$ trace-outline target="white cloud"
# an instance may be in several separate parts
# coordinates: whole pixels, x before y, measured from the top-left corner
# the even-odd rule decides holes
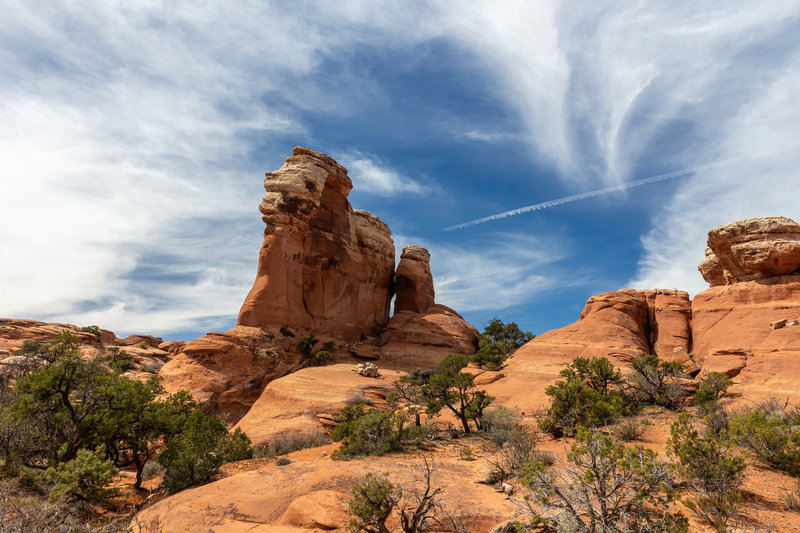
[[[404,193],[415,194],[429,193],[434,188],[429,185],[425,185],[401,174],[384,163],[376,156],[355,150],[337,155],[337,160],[348,169],[348,174],[353,182],[354,189],[361,193],[371,194],[381,196],[393,196]]]
[[[675,169],[709,161],[697,161],[693,145],[713,141],[730,116],[781,68],[780,64],[787,52],[797,48],[797,2],[787,1],[756,4],[745,2],[713,2],[682,4],[671,2],[642,2],[631,4],[615,2],[504,2],[502,8],[491,2],[476,1],[441,4],[442,17],[452,19],[445,33],[475,55],[488,73],[483,81],[515,111],[526,125],[532,147],[541,159],[549,160],[561,173],[561,178],[579,190],[620,183],[636,177],[629,173],[645,159],[651,159],[657,143],[665,143],[670,128],[685,127],[674,132],[668,144],[678,153],[658,153],[659,163],[673,163]],[[688,130],[689,139],[679,139]]]
[[[663,287],[677,287],[696,293],[708,287],[695,268],[703,258],[707,232],[715,226],[740,219],[762,216],[787,216],[800,222],[800,170],[800,139],[797,134],[800,123],[800,53],[786,67],[786,71],[730,119],[726,134],[721,135],[719,147],[722,155],[737,158],[736,163],[699,174],[685,184],[656,217],[653,229],[643,237],[644,254],[633,285],[644,288]]]
[[[568,256],[570,247],[562,240],[540,238],[518,233],[500,233],[485,235],[481,244],[469,243],[459,245],[427,241],[406,236],[393,236],[399,253],[405,245],[414,244],[426,247],[431,254],[431,266],[436,294],[436,302],[463,312],[482,310],[501,310],[530,301],[536,294],[564,285],[563,277],[554,264]]]
[[[533,151],[561,170],[560,178],[580,190],[635,179],[630,170],[651,162],[657,173],[742,154],[776,151],[776,155],[698,175],[655,215],[654,229],[644,240],[645,254],[636,283],[672,286],[692,283],[705,231],[715,224],[746,216],[781,214],[797,217],[798,164],[793,147],[798,127],[797,2],[708,2],[704,4],[528,1],[436,3],[312,2],[288,11],[282,3],[168,4],[113,1],[68,3],[12,2],[0,22],[0,237],[5,255],[0,267],[0,315],[93,322],[125,332],[187,329],[214,316],[233,316],[253,278],[261,226],[256,208],[265,161],[278,164],[283,155],[263,147],[290,134],[312,135],[300,115],[319,110],[331,115],[357,113],[359,102],[375,88],[372,81],[339,73],[348,90],[330,91],[327,75],[316,76],[325,58],[336,57],[344,66],[358,48],[405,50],[421,42],[446,42],[466,52],[463,60],[491,93],[519,116],[527,131],[509,132],[464,123],[465,137],[493,143],[511,137],[529,140]],[[492,254],[442,245],[437,261],[437,287],[447,305],[470,310],[489,295],[513,302],[547,282],[546,276],[524,267],[537,261],[530,247],[496,244]],[[374,155],[353,152],[349,166],[354,179],[377,195],[417,194],[436,187],[392,169]],[[139,274],[149,258],[169,255],[174,282],[168,285]]]
[[[100,324],[126,334],[138,329],[158,333],[203,326],[214,316],[234,317],[254,276],[261,229],[257,207],[264,169],[252,154],[265,140],[306,131],[297,110],[323,109],[333,113],[359,94],[330,95],[321,81],[310,79],[325,54],[345,53],[361,42],[379,39],[383,18],[373,16],[367,5],[344,5],[331,9],[286,10],[282,4],[168,5],[108,1],[65,4],[25,2],[6,8],[0,26],[0,149],[2,192],[0,199],[0,236],[6,256],[0,267],[0,315]],[[171,285],[138,274],[149,258],[167,255],[172,259]],[[275,163],[289,153],[287,148],[266,157]],[[330,16],[340,21],[336,31],[330,30]],[[162,264],[161,275],[170,269]]]

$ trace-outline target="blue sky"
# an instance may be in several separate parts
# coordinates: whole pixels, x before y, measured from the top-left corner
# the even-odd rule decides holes
[[[390,225],[398,249],[413,242],[430,248],[438,301],[454,308],[480,328],[496,315],[537,333],[574,322],[589,295],[626,287],[704,290],[705,284],[696,271],[710,227],[740,218],[777,214],[800,220],[800,8],[797,2],[554,2],[296,2],[289,10],[283,2],[0,2],[4,16],[0,24],[0,246],[0,316],[101,325],[122,335],[137,332],[186,339],[231,327],[254,276],[263,227],[257,207],[263,192],[263,173],[278,168],[296,144],[327,152],[350,169],[353,206],[375,213]],[[520,207],[685,169],[697,169],[671,179],[451,231],[444,228]]]

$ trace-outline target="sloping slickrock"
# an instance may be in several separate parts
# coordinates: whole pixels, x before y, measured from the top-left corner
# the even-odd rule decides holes
[[[800,399],[800,328],[787,327],[773,330],[769,324],[782,319],[800,320],[800,275],[787,275],[711,288],[695,296],[692,304],[693,360],[702,367],[702,372],[720,371],[734,377],[735,386],[732,390],[753,397],[770,395]]]
[[[687,292],[666,290],[646,291],[624,290],[592,296],[587,302],[577,322],[563,328],[544,333],[527,343],[511,356],[503,370],[503,377],[487,385],[486,390],[497,398],[499,403],[510,406],[517,406],[528,415],[535,410],[547,406],[549,401],[545,393],[546,387],[559,379],[558,372],[576,357],[606,357],[619,366],[646,353],[654,353],[666,359],[674,359],[676,351],[688,354],[691,344],[690,322],[691,308]]]
[[[394,248],[389,229],[382,221],[368,212],[353,210],[347,198],[352,185],[345,168],[326,155],[306,148],[297,147],[281,168],[266,175],[265,184],[266,193],[260,205],[265,225],[264,239],[259,258],[256,280],[240,311],[237,325],[259,327],[289,327],[352,341],[375,333],[388,321],[390,302],[393,294]]]
[[[262,468],[233,475],[206,485],[185,490],[160,501],[138,516],[143,525],[159,524],[163,533],[173,533],[189,531],[208,532],[258,532],[262,533],[324,531],[331,526],[342,528],[348,523],[340,511],[339,497],[348,499],[352,485],[368,473],[388,473],[391,482],[402,485],[406,496],[421,488],[418,473],[413,468],[421,462],[419,456],[411,453],[334,462],[328,457],[322,457],[318,447],[291,454],[292,463],[284,466],[268,465]],[[437,456],[434,465],[434,484],[443,488],[442,500],[451,514],[466,524],[468,531],[490,531],[496,524],[513,516],[517,508],[490,486],[474,482],[483,476],[484,461],[461,461],[451,457]],[[398,529],[395,517],[387,525]],[[334,446],[326,446],[329,452]]]
[[[444,305],[434,304],[421,313],[406,311],[396,312],[384,329],[378,341],[381,365],[408,371],[417,368],[432,368],[447,354],[454,353],[470,356],[476,352],[478,331],[457,313]]]
[[[335,364],[326,366],[305,368],[271,381],[249,411],[237,424],[250,438],[255,446],[267,444],[274,435],[296,433],[305,433],[320,429],[317,414],[332,414],[348,404],[351,399],[366,397],[379,402],[390,393],[392,383],[400,377],[400,372],[380,368],[378,379],[359,375],[352,364]]]
[[[197,401],[206,403],[227,420],[235,421],[245,414],[269,381],[302,367],[302,358],[297,351],[296,339],[286,340],[280,335],[265,329],[239,326],[225,333],[211,333],[187,343],[179,354],[164,366],[159,373],[168,392],[187,390],[191,392]]]
[[[705,260],[697,267],[704,279],[712,286],[717,286],[789,274],[800,269],[800,226],[794,221],[785,217],[761,217],[741,220],[718,226],[711,230],[708,235],[708,247]]]

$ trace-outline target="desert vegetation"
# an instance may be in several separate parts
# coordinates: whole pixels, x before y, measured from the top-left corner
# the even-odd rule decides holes
[[[531,332],[522,331],[515,322],[503,323],[499,318],[494,318],[484,329],[483,333],[478,336],[478,350],[470,361],[489,370],[498,370],[509,356],[527,342],[536,336]]]
[[[46,495],[52,505],[62,502],[80,502],[109,507],[116,492],[108,487],[121,468],[133,468],[136,474],[133,490],[141,489],[147,466],[157,461],[163,469],[163,486],[169,493],[210,479],[222,463],[253,456],[249,439],[240,431],[229,433],[226,424],[216,415],[206,414],[187,392],[167,394],[156,377],[145,382],[132,380],[122,374],[130,358],[121,350],[110,351],[107,355],[88,358],[82,356],[77,338],[66,330],[48,344],[26,343],[13,367],[6,367],[0,378],[0,458],[4,480],[29,489],[32,494]]]

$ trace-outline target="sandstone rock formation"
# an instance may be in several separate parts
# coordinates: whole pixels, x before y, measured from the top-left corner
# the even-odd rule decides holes
[[[728,285],[739,282],[789,274],[800,269],[800,226],[791,219],[784,217],[765,217],[740,220],[715,227],[708,234],[706,257],[698,268],[704,278],[711,286]]]
[[[108,354],[110,348],[123,350],[132,356],[132,367],[124,373],[130,378],[145,380],[155,375],[164,364],[171,358],[171,354],[157,347],[162,340],[148,335],[133,335],[121,340],[111,331],[98,328],[82,328],[72,324],[56,323],[49,323],[25,319],[0,319],[0,372],[5,362],[13,363],[15,357],[13,353],[23,348],[25,342],[34,341],[45,344],[53,341],[55,337],[64,331],[72,333],[79,341],[82,355],[86,357],[95,357]]]
[[[772,329],[771,323],[781,320],[800,320],[800,275],[795,274],[713,287],[695,296],[692,304],[693,360],[706,372],[716,371],[723,372],[734,378],[733,392],[739,391],[749,396],[770,395],[785,397],[800,398],[800,330],[790,327]]]
[[[645,353],[653,353],[664,359],[683,363],[686,369],[701,376],[714,371],[723,372],[734,378],[731,395],[741,398],[757,398],[772,395],[800,402],[800,330],[785,326],[800,319],[800,274],[790,274],[800,268],[800,226],[784,216],[743,220],[716,227],[709,234],[707,256],[698,269],[713,287],[699,294],[690,302],[687,293],[674,291],[636,291],[628,289],[590,297],[577,323],[538,336],[515,353],[503,371],[504,377],[486,387],[501,403],[514,404],[527,411],[548,405],[544,388],[558,378],[558,372],[576,356],[591,357],[606,356],[619,365]]]
[[[435,294],[430,266],[430,255],[427,249],[419,246],[409,245],[404,248],[395,275],[396,298],[394,307],[395,313],[407,311],[417,313],[426,311],[434,302]]]
[[[236,328],[226,333],[210,333],[183,346],[163,345],[176,356],[161,372],[166,390],[188,389],[201,401],[210,402],[228,421],[236,421],[251,407],[269,382],[307,364],[298,344],[301,337],[311,332],[322,341],[334,341],[339,348],[335,362],[346,363],[361,359],[380,360],[381,369],[406,370],[433,366],[448,353],[474,354],[478,332],[453,310],[434,303],[434,290],[427,249],[417,246],[405,247],[395,275],[394,248],[390,230],[379,218],[365,211],[352,209],[347,198],[352,185],[345,168],[326,155],[298,146],[280,169],[265,176],[266,193],[259,207],[265,223],[264,241],[260,251],[256,279],[241,308]],[[388,311],[397,286],[395,315],[390,320]]]
[[[235,421],[243,416],[259,396],[267,383],[276,377],[280,377],[301,367],[304,361],[297,355],[296,339],[259,328],[239,326],[225,333],[211,333],[187,343],[175,357],[161,369],[160,375],[167,391],[189,390],[198,401],[206,403],[228,420]]]
[[[394,265],[394,248],[389,229],[380,219],[365,211],[352,210],[347,198],[352,186],[346,169],[324,154],[305,148],[297,147],[281,168],[266,175],[265,184],[266,193],[260,207],[266,227],[260,254],[256,280],[240,311],[238,325],[258,327],[285,326],[350,341],[377,333],[389,317]]]

